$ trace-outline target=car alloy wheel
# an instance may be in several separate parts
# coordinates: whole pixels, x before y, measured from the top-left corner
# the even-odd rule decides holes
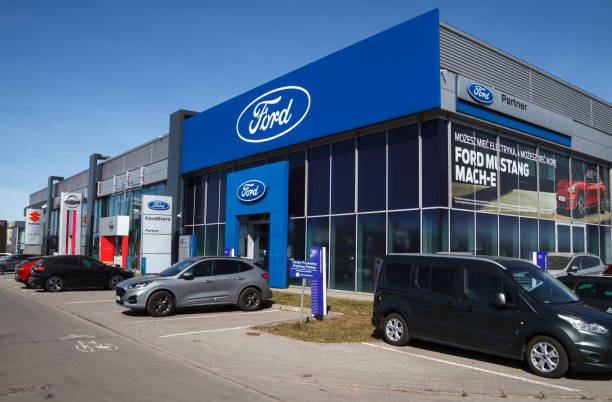
[[[248,311],[252,311],[256,310],[260,307],[262,302],[261,299],[261,294],[258,289],[252,288],[246,288],[241,294],[239,298],[239,306],[241,310]]]
[[[147,309],[150,314],[156,317],[166,316],[172,313],[174,309],[175,303],[173,296],[169,292],[165,291],[158,291],[152,295],[149,299],[147,303]]]
[[[123,277],[119,275],[115,275],[111,277],[109,281],[109,288],[112,290],[116,289],[117,285],[121,282],[123,281]]]
[[[392,313],[385,318],[383,325],[383,332],[384,340],[388,343],[392,345],[399,346],[403,346],[407,344],[410,340],[410,335],[405,319],[401,315],[396,313]]]
[[[47,280],[46,286],[46,290],[50,291],[51,292],[58,292],[62,290],[64,285],[63,279],[61,277],[57,276],[53,276]]]
[[[387,337],[395,342],[399,341],[402,337],[404,332],[404,328],[401,322],[397,318],[393,318],[389,320],[388,319],[385,329]]]
[[[550,337],[541,335],[533,338],[527,346],[525,353],[525,359],[534,374],[549,378],[559,378],[565,374],[569,368],[569,361],[564,347],[557,341]]]
[[[546,342],[538,342],[531,350],[531,360],[534,366],[539,370],[544,373],[549,373],[553,371],[558,367],[559,361],[559,354],[554,346]]]

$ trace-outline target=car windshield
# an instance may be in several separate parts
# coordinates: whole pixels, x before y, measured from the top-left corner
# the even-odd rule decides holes
[[[510,274],[514,281],[520,285],[529,295],[538,301],[545,304],[558,304],[573,303],[579,301],[579,298],[569,289],[559,281],[537,267],[524,263],[513,263],[511,264],[504,264],[508,269]]]
[[[548,262],[547,260],[548,269],[551,270],[561,270],[566,268],[571,258],[572,257],[562,256],[548,256]]]
[[[195,260],[184,260],[177,263],[166,269],[159,274],[161,276],[167,277],[174,276],[181,272],[184,269],[195,262]]]

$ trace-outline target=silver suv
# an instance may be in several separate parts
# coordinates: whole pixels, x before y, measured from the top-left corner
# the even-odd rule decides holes
[[[241,310],[250,311],[259,309],[263,301],[272,297],[268,282],[269,274],[257,265],[255,260],[231,257],[202,257],[188,259],[177,263],[156,275],[150,275],[121,282],[116,289],[116,302],[125,307],[140,310],[146,310],[153,316],[159,317],[171,314],[179,307],[230,304],[238,305]]]
[[[556,277],[571,275],[580,275],[599,276],[603,274],[607,267],[603,263],[599,257],[595,255],[586,253],[548,253],[548,273],[553,276]]]

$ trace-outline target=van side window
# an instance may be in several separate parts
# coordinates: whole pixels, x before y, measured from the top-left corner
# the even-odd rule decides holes
[[[509,284],[504,284],[503,279],[497,276],[487,272],[479,271],[469,269],[466,270],[465,285],[465,292],[468,297],[473,300],[485,303],[493,301],[496,293],[504,293],[506,297],[506,301],[511,304],[515,303],[516,297]]]
[[[455,269],[445,267],[419,266],[417,277],[417,285],[422,289],[451,294],[453,293],[453,285]]]
[[[409,287],[410,283],[410,277],[412,266],[412,264],[392,263],[388,263],[384,269],[383,274],[382,281],[387,284],[399,286],[404,287]]]

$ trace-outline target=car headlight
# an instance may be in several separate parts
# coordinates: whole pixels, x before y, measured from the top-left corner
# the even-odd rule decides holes
[[[570,323],[573,327],[579,331],[589,333],[605,334],[609,331],[606,328],[599,324],[582,320],[577,318],[560,314],[557,314],[558,317]]]
[[[125,288],[130,289],[136,289],[143,288],[147,286],[153,282],[150,281],[146,281],[148,282],[140,282],[129,285]]]

